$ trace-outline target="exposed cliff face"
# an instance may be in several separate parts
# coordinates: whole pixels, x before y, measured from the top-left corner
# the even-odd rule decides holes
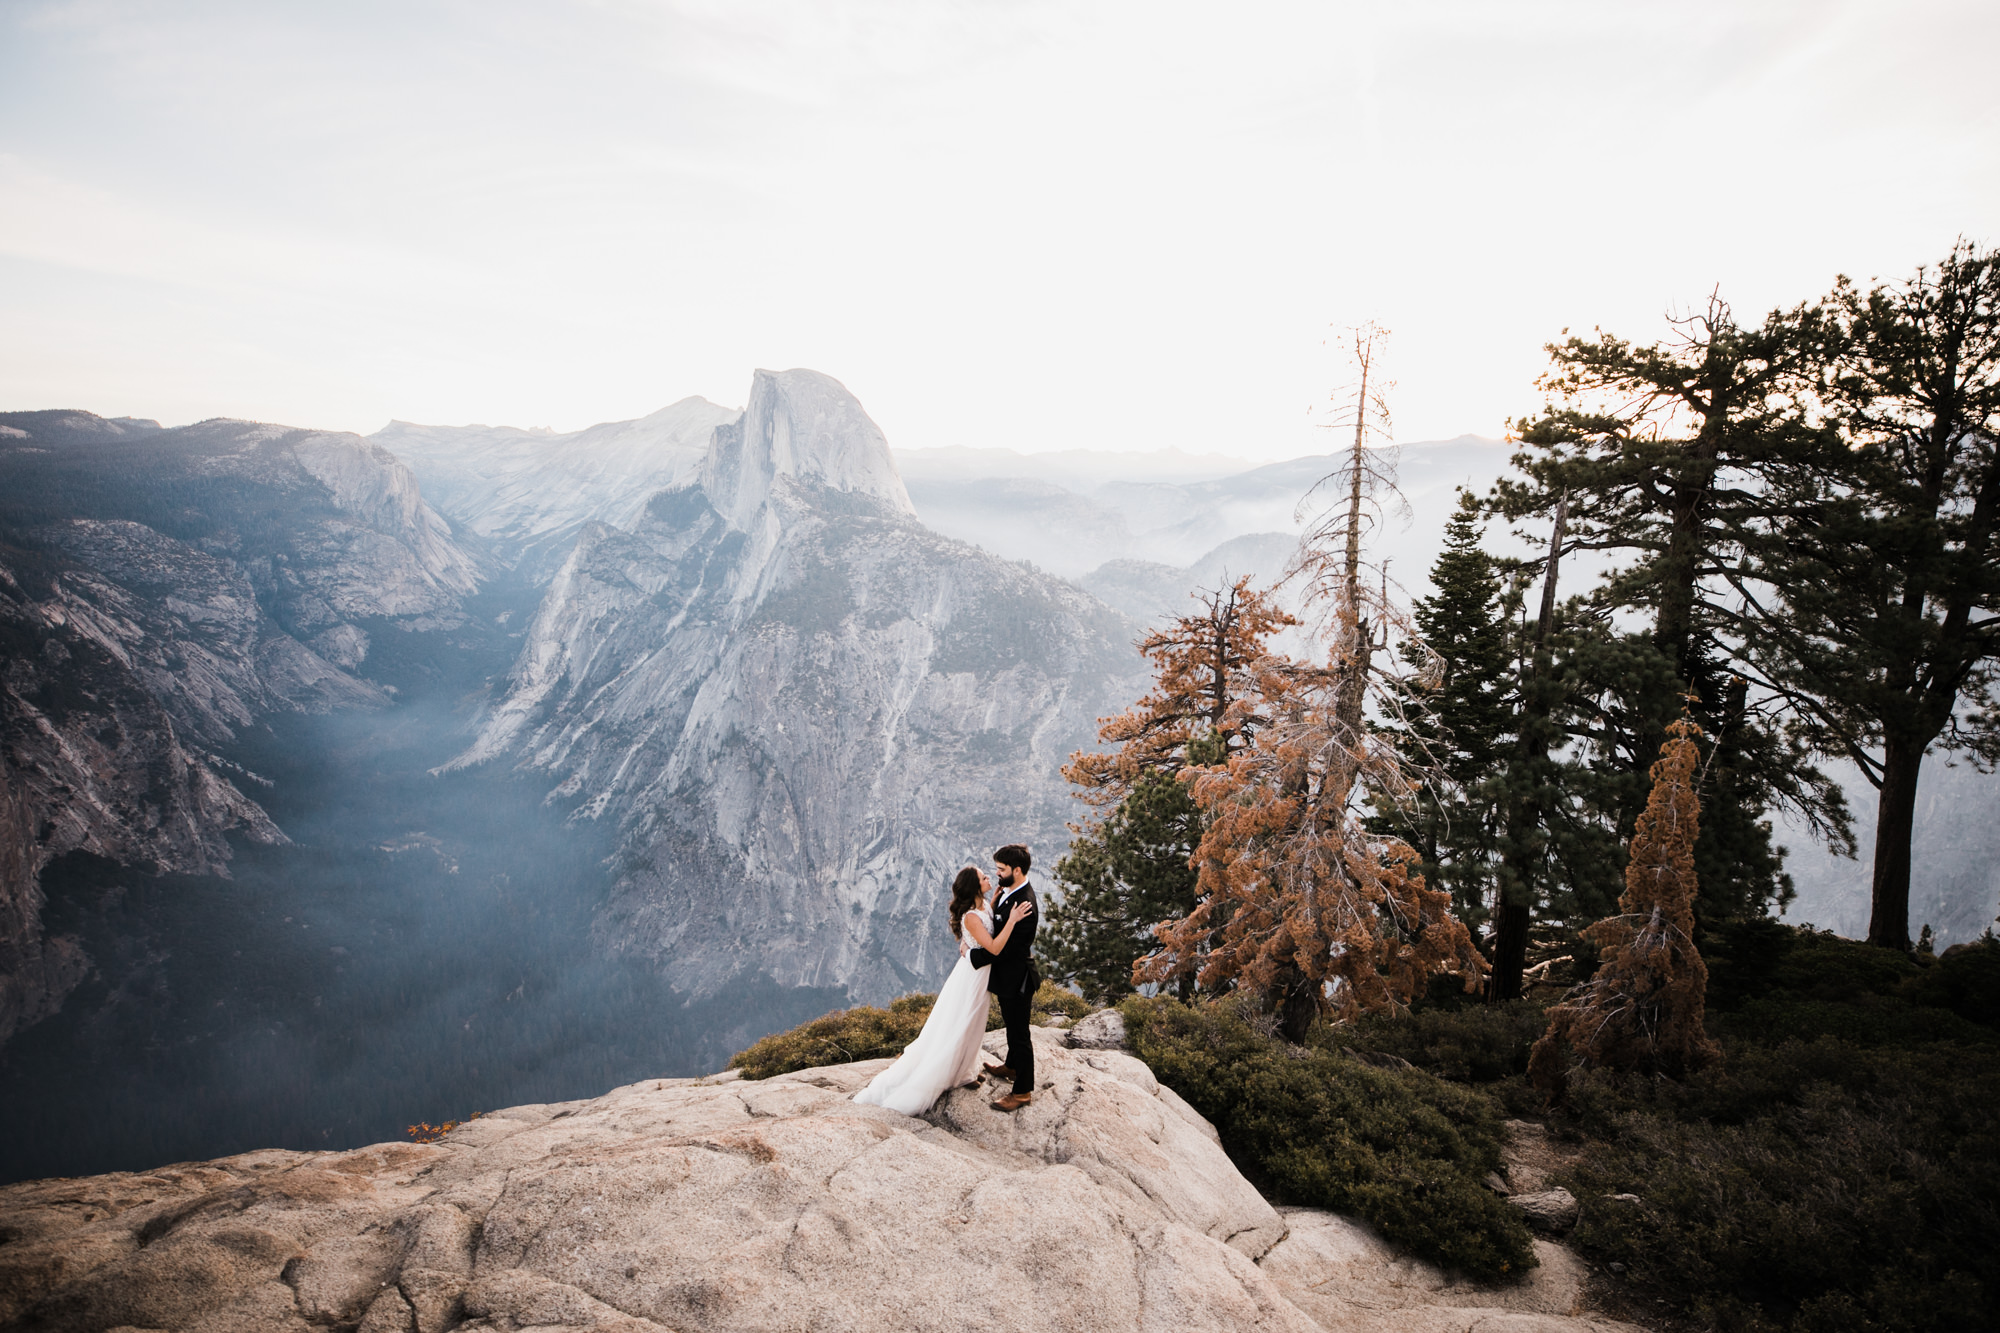
[[[411,472],[359,438],[223,421],[172,431],[71,413],[28,413],[0,416],[0,739],[0,817],[7,834],[0,860],[0,1040],[51,1013],[88,968],[74,941],[43,938],[39,873],[53,859],[78,850],[159,872],[225,874],[231,834],[271,844],[284,837],[214,750],[269,713],[383,706],[389,696],[351,671],[366,658],[369,625],[418,624],[448,616],[479,576],[440,518],[419,499]]]
[[[431,1144],[382,1144],[348,1153],[257,1152],[148,1172],[20,1184],[0,1189],[0,1324],[57,1331],[113,1328],[410,1331],[598,1330],[609,1333],[987,1329],[1012,1333],[1196,1333],[1457,1333],[1638,1333],[1585,1311],[1581,1263],[1553,1243],[1537,1243],[1541,1267],[1520,1284],[1479,1289],[1396,1254],[1365,1228],[1330,1212],[1273,1209],[1234,1168],[1208,1123],[1124,1052],[1067,1050],[1049,1029],[1037,1029],[1037,1099],[1014,1116],[990,1110],[983,1092],[954,1090],[922,1119],[850,1101],[887,1060],[801,1071],[754,1083],[732,1077],[645,1081],[584,1101],[492,1111]]]
[[[758,376],[743,418],[716,431],[696,483],[657,495],[630,532],[590,525],[548,591],[508,688],[457,766],[504,760],[547,774],[579,818],[617,820],[623,832],[622,878],[599,929],[608,948],[651,956],[679,988],[703,995],[740,973],[764,971],[783,984],[845,987],[872,1000],[936,982],[956,956],[941,917],[950,874],[1007,841],[1026,841],[1051,865],[1071,809],[1058,767],[1072,750],[1093,742],[1095,719],[1124,705],[1142,684],[1130,623],[1069,585],[936,535],[915,521],[880,432],[833,380],[798,371]]]
[[[652,494],[688,480],[699,468],[715,428],[738,419],[738,412],[693,396],[641,419],[600,424],[580,432],[564,433],[481,426],[447,427],[394,422],[370,438],[413,466],[428,500],[489,543],[498,556],[535,584],[546,583],[561,566],[583,525],[594,521],[622,528],[637,522]]]
[[[0,863],[0,1040],[52,1013],[89,966],[74,941],[42,934],[39,872],[53,858],[79,849],[117,861],[206,874],[218,871],[228,859],[227,832],[273,843],[283,837],[259,807],[216,770],[199,741],[247,718],[248,702],[231,686],[251,664],[241,646],[214,642],[235,637],[233,625],[191,624],[87,570],[58,574],[37,598],[8,570],[0,569],[0,636],[4,636],[5,676],[0,685]],[[163,699],[147,687],[177,659],[189,665],[188,679]],[[176,713],[195,725],[176,726]]]
[[[719,427],[703,461],[698,484],[710,503],[736,529],[753,528],[779,479],[876,501],[887,511],[911,517],[915,512],[882,433],[842,385],[819,372],[797,369],[779,373],[756,371],[748,405],[738,420]]]

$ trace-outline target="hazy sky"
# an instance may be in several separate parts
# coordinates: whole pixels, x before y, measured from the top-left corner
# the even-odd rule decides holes
[[[1965,235],[2000,242],[2000,5],[1981,3],[1552,2],[1216,4],[1082,0],[512,3],[78,2],[0,1],[0,408],[67,406],[181,422],[221,414],[371,432],[389,419],[575,427],[644,413],[691,393],[739,403],[753,367],[812,366],[844,380],[899,446],[1180,448],[1270,459],[1324,448],[1306,413],[1343,379],[1327,331],[1369,317],[1391,326],[1398,435],[1407,440],[1486,432],[1535,405],[1541,345],[1567,325],[1655,337],[1666,309],[1700,300],[1715,283],[1747,315],[1819,294],[1836,274],[1898,276]]]

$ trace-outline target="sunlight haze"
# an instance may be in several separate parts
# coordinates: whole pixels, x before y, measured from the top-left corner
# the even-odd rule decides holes
[[[1820,294],[1837,274],[1898,276],[1996,216],[1995,104],[1986,84],[2000,19],[1989,5],[1472,3],[1201,6],[1153,3],[346,4],[14,2],[0,9],[0,400],[11,409],[70,407],[183,422],[219,414],[370,433],[391,419],[574,428],[648,413],[692,393],[734,405],[753,368],[813,367],[845,382],[899,448],[1180,450],[1260,461],[1326,450],[1307,412],[1344,379],[1329,332],[1367,318],[1389,325],[1398,437],[1495,436],[1536,405],[1542,345],[1568,325],[1656,338],[1663,314],[1720,290],[1747,317]]]

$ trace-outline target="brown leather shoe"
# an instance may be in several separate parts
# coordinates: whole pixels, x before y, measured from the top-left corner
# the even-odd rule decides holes
[[[1032,1093],[1011,1093],[989,1104],[995,1109],[1004,1112],[1012,1112],[1030,1104],[1032,1100]]]
[[[985,1066],[984,1073],[1000,1081],[1010,1082],[1014,1079],[1015,1074],[1011,1066],[1003,1065]]]

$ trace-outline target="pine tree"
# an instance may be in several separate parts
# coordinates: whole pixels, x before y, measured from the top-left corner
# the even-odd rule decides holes
[[[1311,603],[1323,607],[1324,667],[1268,656],[1253,667],[1263,722],[1252,740],[1217,765],[1190,773],[1191,791],[1207,822],[1194,858],[1200,902],[1188,917],[1158,928],[1161,949],[1134,972],[1137,981],[1173,984],[1192,974],[1204,989],[1239,988],[1279,1012],[1284,1033],[1296,1042],[1322,1012],[1351,1013],[1409,1003],[1438,972],[1457,973],[1474,986],[1484,965],[1445,891],[1427,886],[1408,843],[1370,828],[1366,809],[1403,809],[1413,800],[1418,784],[1393,730],[1369,722],[1370,702],[1394,717],[1414,686],[1435,687],[1440,665],[1362,562],[1362,541],[1373,493],[1385,480],[1366,442],[1370,424],[1386,420],[1376,371],[1381,332],[1370,327],[1355,331],[1354,350],[1359,379],[1351,404],[1352,444],[1340,467],[1322,483],[1338,501],[1309,531],[1293,570]],[[1421,664],[1415,681],[1387,668],[1392,633]]]
[[[1471,989],[1485,968],[1446,892],[1426,885],[1409,844],[1371,830],[1362,816],[1370,795],[1386,803],[1408,800],[1413,785],[1392,741],[1382,731],[1349,721],[1347,673],[1339,662],[1324,669],[1268,658],[1259,684],[1273,716],[1254,743],[1219,766],[1194,772],[1191,791],[1208,824],[1196,852],[1199,904],[1189,916],[1157,930],[1161,948],[1135,971],[1135,980],[1172,984],[1193,973],[1204,991],[1243,990],[1278,1010],[1286,1035],[1300,1041],[1314,1018],[1327,1010],[1344,1015],[1408,1004],[1440,972],[1460,976]]]
[[[1619,915],[1600,921],[1583,932],[1583,938],[1604,950],[1597,973],[1549,1011],[1547,1029],[1531,1051],[1530,1076],[1547,1094],[1560,1095],[1566,1082],[1565,1052],[1584,1065],[1684,1077],[1721,1057],[1703,1026],[1707,969],[1694,943],[1694,906],[1698,893],[1694,863],[1701,805],[1697,793],[1700,728],[1686,715],[1668,727],[1668,738],[1651,770],[1652,789],[1632,841]]]
[[[1138,648],[1155,666],[1155,688],[1126,712],[1101,722],[1098,739],[1117,747],[1108,751],[1073,754],[1063,773],[1092,805],[1109,806],[1123,800],[1145,773],[1177,773],[1186,766],[1188,744],[1217,738],[1229,753],[1246,746],[1263,722],[1251,674],[1271,635],[1299,622],[1275,605],[1268,590],[1254,589],[1246,577],[1223,589],[1195,593],[1202,609],[1142,638]]]
[[[1486,905],[1495,880],[1500,811],[1481,791],[1491,780],[1514,731],[1515,694],[1503,584],[1496,561],[1482,549],[1478,500],[1461,490],[1458,507],[1445,528],[1445,548],[1431,570],[1432,596],[1416,602],[1411,613],[1422,641],[1441,666],[1436,688],[1409,694],[1407,734],[1436,770],[1435,779],[1419,788],[1408,811],[1388,818],[1385,827],[1401,832],[1419,850],[1421,871],[1430,884],[1449,891],[1459,917],[1475,927],[1487,916]]]
[[[1184,918],[1197,906],[1196,874],[1188,863],[1202,835],[1202,818],[1184,783],[1164,772],[1144,773],[1125,798],[1087,831],[1079,832],[1055,870],[1064,894],[1047,909],[1039,938],[1052,975],[1072,984],[1094,1002],[1109,1003],[1133,991],[1133,968],[1160,947],[1152,931],[1156,924]],[[1183,999],[1192,994],[1192,976],[1184,978]]]
[[[1063,773],[1098,813],[1072,827],[1072,844],[1056,871],[1064,896],[1050,905],[1039,938],[1054,976],[1077,985],[1093,998],[1109,999],[1132,991],[1134,967],[1159,949],[1154,926],[1187,917],[1197,904],[1196,875],[1189,861],[1206,825],[1181,776],[1187,769],[1218,763],[1249,745],[1266,720],[1254,678],[1255,665],[1265,657],[1267,638],[1297,620],[1273,605],[1268,595],[1241,578],[1226,588],[1196,594],[1201,609],[1142,639],[1139,647],[1155,666],[1155,687],[1131,709],[1102,723],[1099,736],[1117,748],[1073,755]],[[1184,994],[1193,987],[1192,972],[1180,982]]]
[[[1645,347],[1603,334],[1551,346],[1552,370],[1541,382],[1561,403],[1521,426],[1520,479],[1500,483],[1496,507],[1512,518],[1552,514],[1559,502],[1568,505],[1569,549],[1609,551],[1623,558],[1596,596],[1605,613],[1641,608],[1652,613],[1651,645],[1695,699],[1694,715],[1724,742],[1708,769],[1708,780],[1731,793],[1731,817],[1710,823],[1697,859],[1710,870],[1700,907],[1704,917],[1753,914],[1789,895],[1766,815],[1777,808],[1794,812],[1836,850],[1852,846],[1841,790],[1817,768],[1805,734],[1769,721],[1762,693],[1754,705],[1731,681],[1753,673],[1730,575],[1741,559],[1745,533],[1765,510],[1762,479],[1773,465],[1819,448],[1825,428],[1809,408],[1811,388],[1836,343],[1825,310],[1813,305],[1774,314],[1756,329],[1738,326],[1727,304],[1713,297],[1704,312],[1676,322],[1673,338]],[[1663,732],[1639,736],[1641,755],[1656,753]],[[1643,705],[1629,710],[1635,716],[1657,715]]]
[[[1861,293],[1843,280],[1831,302],[1840,313],[1845,343],[1824,389],[1836,408],[1840,436],[1768,470],[1769,492],[1735,588],[1745,599],[1753,662],[1811,718],[1819,745],[1850,757],[1879,790],[1869,941],[1907,951],[1912,834],[1922,759],[1933,746],[2000,761],[2000,410],[2000,253],[1959,243],[1945,261],[1906,282]]]

